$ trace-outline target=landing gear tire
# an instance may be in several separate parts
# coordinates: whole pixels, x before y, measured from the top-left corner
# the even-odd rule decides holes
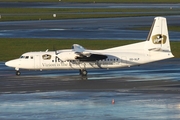
[[[87,76],[87,71],[85,69],[81,69],[80,71],[80,75],[85,76]]]
[[[16,75],[19,76],[20,76],[21,72],[20,74],[20,71],[16,71]]]
[[[82,76],[87,76],[87,71],[86,70],[82,70]]]

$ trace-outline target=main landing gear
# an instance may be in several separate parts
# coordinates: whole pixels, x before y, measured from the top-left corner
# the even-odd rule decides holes
[[[80,75],[85,76],[87,76],[87,71],[85,69],[81,69],[80,70],[79,69]]]
[[[20,76],[21,72],[20,74],[20,71],[16,71],[16,75],[19,76]]]

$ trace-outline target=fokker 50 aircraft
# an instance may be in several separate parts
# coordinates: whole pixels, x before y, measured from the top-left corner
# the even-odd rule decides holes
[[[24,53],[21,57],[17,59],[11,60],[5,63],[7,66],[15,68],[16,72],[16,75],[20,75],[20,69],[40,70],[61,69],[79,69],[80,73],[80,75],[84,76],[88,75],[86,69],[95,68],[107,68],[105,69],[113,68],[128,67],[147,63],[157,61],[174,57],[171,51],[169,40],[169,38],[166,18],[162,17],[155,17],[153,23],[146,41],[141,42],[128,45],[111,48],[102,50],[88,50],[77,44],[73,44],[72,49],[59,50],[55,51],[35,52],[30,52]]]

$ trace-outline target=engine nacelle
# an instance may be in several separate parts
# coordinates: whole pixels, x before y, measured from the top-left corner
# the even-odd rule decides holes
[[[76,57],[80,56],[73,52],[62,52],[57,55],[57,56],[60,60],[64,61],[71,60],[76,60]]]

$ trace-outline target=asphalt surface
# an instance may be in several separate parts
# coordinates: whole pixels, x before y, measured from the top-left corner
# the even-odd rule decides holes
[[[80,19],[58,20],[48,20],[32,21],[28,21],[0,22],[0,37],[3,38],[50,38],[71,39],[91,39],[89,40],[96,39],[107,39],[112,40],[110,39],[127,40],[146,40],[147,36],[148,36],[149,30],[146,31],[138,30],[133,30],[137,27],[149,27],[150,30],[151,26],[155,16],[150,16],[152,17],[133,17],[111,18],[89,19]],[[168,26],[175,25],[179,26],[180,24],[179,20],[180,16],[167,16]],[[171,31],[169,31],[170,40],[180,41],[179,40],[180,36],[179,32]]]
[[[106,70],[104,69],[88,70],[89,73],[87,77],[83,77],[79,76],[78,70],[65,70],[39,71],[32,71],[22,70],[22,76],[15,76],[15,70],[7,67],[1,62],[0,79],[0,92],[3,93],[26,92],[37,92],[65,90],[81,90],[85,91],[94,90],[128,90],[128,92],[135,92],[158,93],[171,93],[175,94],[180,92],[179,69],[180,64],[179,63],[179,59],[171,59],[162,61],[149,64],[140,66],[136,66],[128,68],[116,69]]]

